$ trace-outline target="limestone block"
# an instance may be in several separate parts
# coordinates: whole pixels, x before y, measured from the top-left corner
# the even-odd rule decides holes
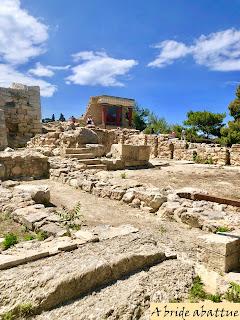
[[[55,223],[49,222],[51,223],[48,223],[44,225],[39,228],[41,231],[46,232],[49,236],[53,235],[54,236],[62,236],[66,234],[66,230],[61,227]]]
[[[34,228],[34,224],[45,219],[48,215],[48,213],[44,206],[38,208],[37,205],[33,205],[22,208],[20,208],[16,210],[12,213],[14,219],[25,225],[30,229],[33,230]]]
[[[87,192],[91,192],[94,185],[94,183],[90,181],[86,180],[83,180],[82,183],[82,190],[86,191]]]
[[[95,242],[99,241],[99,240],[98,236],[91,231],[85,230],[80,230],[74,233],[74,237],[75,237],[84,241],[89,242]]]
[[[131,203],[133,201],[134,197],[134,191],[127,191],[123,196],[122,201],[123,199],[123,202],[127,203]]]
[[[120,188],[116,188],[112,189],[112,190],[110,198],[111,198],[111,199],[120,201],[125,193],[125,190],[124,190]]]
[[[29,184],[25,185],[19,185],[15,187],[14,186],[14,190],[26,192],[31,194],[32,199],[37,203],[44,204],[46,204],[50,202],[50,191],[48,186],[46,185],[36,185]]]
[[[222,272],[227,272],[238,269],[240,265],[240,239],[235,237],[228,236],[221,234],[210,234],[198,237],[200,250],[198,256],[199,262],[204,264],[212,270],[216,270]]]

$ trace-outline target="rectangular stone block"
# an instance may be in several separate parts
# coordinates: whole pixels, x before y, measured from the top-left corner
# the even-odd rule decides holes
[[[222,234],[210,234],[198,237],[199,243],[198,261],[206,266],[212,270],[216,270],[220,272],[227,272],[238,269],[240,265],[240,239],[226,235]]]

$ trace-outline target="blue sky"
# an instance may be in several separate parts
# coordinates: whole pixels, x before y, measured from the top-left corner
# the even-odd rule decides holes
[[[61,111],[67,116],[80,116],[84,111],[90,96],[105,94],[134,98],[140,106],[147,107],[159,116],[164,117],[171,123],[181,123],[189,110],[209,110],[215,112],[227,112],[228,103],[234,98],[235,88],[239,81],[240,67],[240,0],[167,0],[123,0],[119,1],[107,0],[50,0],[46,1],[28,0],[0,0],[0,86],[7,86],[14,81],[41,86],[43,116],[50,116],[54,112],[57,118]]]

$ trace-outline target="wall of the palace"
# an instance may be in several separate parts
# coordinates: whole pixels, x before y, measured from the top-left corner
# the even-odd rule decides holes
[[[41,132],[41,115],[40,92],[40,88],[36,86],[31,86],[15,85],[11,88],[0,88],[0,108],[3,112],[0,113],[0,129],[3,135],[5,136],[4,141],[0,141],[0,148],[3,149],[6,145],[6,134],[7,136],[7,144],[12,147],[19,147],[23,146],[36,134]]]

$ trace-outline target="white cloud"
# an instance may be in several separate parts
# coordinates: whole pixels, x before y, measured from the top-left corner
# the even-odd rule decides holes
[[[35,66],[35,68],[33,68],[28,71],[29,73],[39,77],[50,77],[54,76],[55,72],[53,72],[53,70],[56,71],[66,70],[70,68],[70,65],[64,66],[53,66],[49,65],[45,66],[43,65],[39,62],[37,62]]]
[[[4,64],[0,64],[0,87],[8,87],[14,82],[20,83],[31,86],[40,86],[41,90],[41,95],[45,97],[50,97],[56,92],[57,88],[56,86],[50,83],[43,80],[34,78],[28,75],[26,75],[18,71],[12,66]]]
[[[82,62],[76,66],[71,68],[72,74],[66,78],[66,83],[68,84],[72,83],[82,85],[90,85],[113,86],[125,86],[122,82],[118,80],[118,76],[122,76],[127,74],[131,68],[137,65],[139,63],[135,60],[116,59],[109,56],[104,52],[83,51],[73,55],[74,62]]]
[[[185,56],[189,53],[189,48],[183,43],[178,42],[173,40],[166,40],[155,46],[153,47],[160,49],[161,51],[157,58],[155,60],[148,64],[148,66],[154,67],[158,67],[160,68],[173,63],[174,61],[175,60],[181,58]]]
[[[25,10],[20,7],[20,0],[1,0],[0,7],[0,60],[2,60],[12,64],[21,64],[27,62],[31,58],[39,55],[45,52],[44,44],[48,37],[47,26],[31,15]]]
[[[221,71],[229,71],[240,70],[240,30],[229,29],[224,31],[213,33],[207,36],[202,35],[199,39],[197,39],[193,47],[193,54],[195,61],[199,64],[204,65],[208,67],[212,70]]]
[[[59,71],[64,70],[68,70],[71,66],[72,65],[60,66],[54,66],[48,65],[47,68],[51,70],[55,70]]]
[[[204,34],[197,39],[192,44],[188,46],[183,43],[170,40],[162,41],[157,47],[161,51],[155,60],[149,63],[149,66],[160,68],[172,63],[176,60],[184,57],[188,55],[191,55],[197,64],[207,66],[210,70],[221,71],[240,71],[240,30],[232,29],[228,29],[223,31],[212,33],[206,36]]]
[[[29,73],[39,77],[52,77],[54,74],[55,73],[46,66],[44,66],[39,62],[37,63],[36,64],[34,69],[30,69],[29,72]]]
[[[21,83],[30,86],[40,86],[41,90],[41,95],[45,97],[51,97],[57,89],[56,86],[44,80],[35,78],[29,74],[19,71],[19,65],[23,65],[31,59],[45,52],[45,44],[48,38],[48,27],[37,19],[29,14],[26,10],[22,9],[20,0],[0,0],[0,87],[9,87],[14,82]],[[54,72],[47,68],[46,70],[40,63],[36,65],[35,74],[32,68],[32,74],[39,76],[51,76]]]

